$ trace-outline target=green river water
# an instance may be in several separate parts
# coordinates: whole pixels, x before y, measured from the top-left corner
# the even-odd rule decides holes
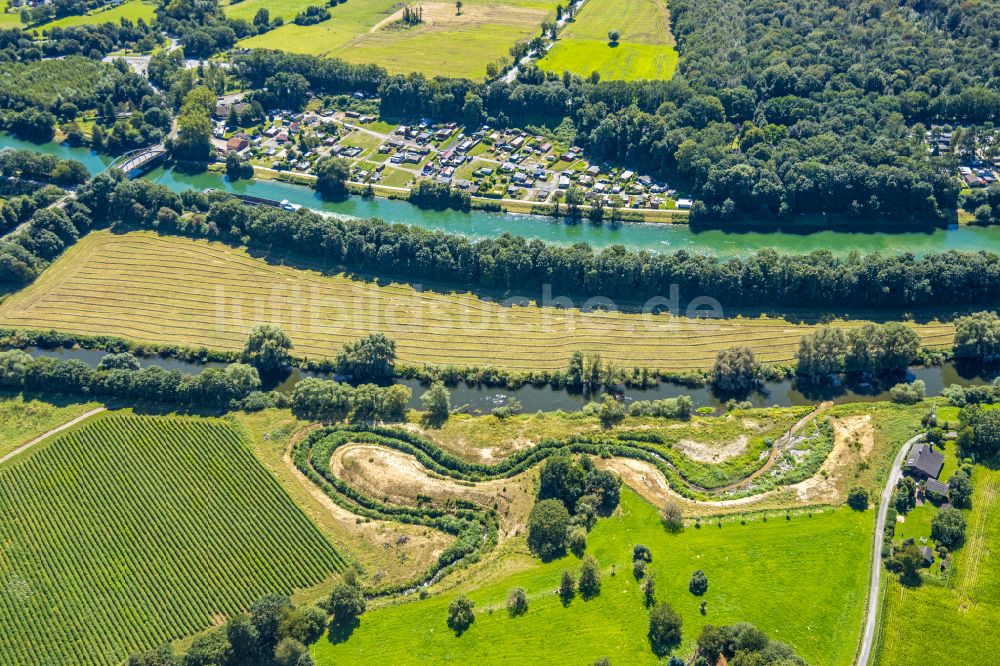
[[[175,190],[214,188],[279,200],[287,200],[313,209],[362,218],[377,217],[393,223],[400,223],[477,238],[492,237],[507,232],[528,238],[563,244],[586,242],[598,249],[618,243],[632,249],[663,251],[685,250],[724,257],[745,256],[767,247],[788,253],[806,253],[818,249],[827,249],[840,256],[855,250],[864,253],[877,251],[887,254],[913,253],[917,255],[948,250],[1000,250],[1000,227],[980,227],[958,226],[921,231],[887,232],[842,231],[818,231],[811,233],[764,232],[694,231],[686,225],[621,223],[597,225],[587,222],[573,223],[537,216],[496,213],[424,210],[405,202],[385,199],[353,197],[343,202],[324,202],[309,188],[275,181],[259,180],[231,182],[221,174],[208,172],[191,175],[172,169],[157,168],[145,174],[146,178]],[[52,143],[35,144],[0,133],[0,147],[24,148],[82,162],[93,173],[103,170],[112,158],[94,153],[87,148]]]

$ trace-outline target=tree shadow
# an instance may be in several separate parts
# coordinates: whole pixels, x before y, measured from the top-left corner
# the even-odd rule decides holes
[[[899,576],[900,583],[907,588],[915,589],[921,587],[923,583],[923,580],[919,572],[902,572]]]
[[[346,642],[352,635],[355,630],[359,627],[361,623],[359,618],[352,618],[348,620],[339,621],[331,621],[327,633],[327,640],[332,644],[338,644]]]

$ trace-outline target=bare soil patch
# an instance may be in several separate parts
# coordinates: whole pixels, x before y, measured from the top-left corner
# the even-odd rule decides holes
[[[698,462],[707,463],[718,463],[738,456],[746,451],[750,438],[746,435],[742,435],[731,441],[722,443],[705,443],[687,439],[680,440],[674,445],[686,456]]]

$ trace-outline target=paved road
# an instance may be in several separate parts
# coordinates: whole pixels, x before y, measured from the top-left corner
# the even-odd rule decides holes
[[[866,618],[862,640],[856,662],[856,666],[866,666],[870,660],[879,611],[879,593],[882,573],[881,550],[887,515],[892,493],[902,474],[901,465],[911,446],[924,438],[925,434],[919,434],[903,444],[894,461],[881,497],[875,531],[872,558],[872,567],[866,613]]]
[[[58,427],[51,430],[9,453],[0,458],[0,466],[2,464],[50,437],[76,425],[81,422],[99,413],[106,411],[106,407],[99,407],[79,416],[68,422]]]

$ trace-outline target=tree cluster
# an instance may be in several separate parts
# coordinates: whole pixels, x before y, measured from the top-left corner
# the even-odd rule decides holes
[[[412,394],[408,387],[396,384],[385,387],[369,384],[363,384],[356,387],[345,383],[309,377],[302,380],[296,384],[290,399],[292,411],[298,417],[310,420],[334,423],[346,420],[363,424],[405,420],[407,407]]]
[[[702,630],[697,642],[697,654],[699,659],[705,659],[694,663],[716,664],[721,654],[726,657],[728,663],[737,666],[805,666],[806,662],[796,654],[790,646],[770,639],[765,633],[753,625],[745,622],[721,627],[706,625]]]

